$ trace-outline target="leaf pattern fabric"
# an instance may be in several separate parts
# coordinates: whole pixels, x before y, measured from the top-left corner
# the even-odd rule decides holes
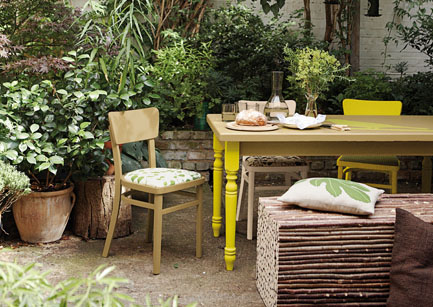
[[[125,180],[134,183],[159,188],[170,186],[187,182],[199,179],[202,177],[200,173],[193,171],[185,170],[181,169],[159,168],[143,168],[145,169],[140,169],[129,172],[124,175]]]
[[[374,213],[375,204],[380,195],[384,193],[384,190],[374,188],[361,183],[333,178],[310,178],[297,181],[284,195],[278,199],[281,201],[292,203],[305,208],[320,210],[361,215],[370,215]]]
[[[355,182],[343,180],[333,180],[333,178],[323,178],[321,179],[313,179],[309,182],[313,185],[318,187],[322,183],[326,183],[326,189],[332,196],[337,197],[342,193],[342,190],[344,190],[348,196],[355,200],[358,200],[362,202],[369,203],[371,199],[366,192],[369,192],[369,188],[364,185]]]

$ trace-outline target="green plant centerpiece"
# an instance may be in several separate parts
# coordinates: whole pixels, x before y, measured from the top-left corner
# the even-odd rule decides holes
[[[318,117],[316,101],[320,94],[329,88],[329,84],[333,82],[337,78],[345,78],[342,73],[347,70],[349,66],[342,66],[336,57],[330,54],[326,51],[307,47],[303,49],[293,50],[286,47],[284,50],[286,56],[285,58],[289,65],[288,69],[293,75],[286,77],[289,81],[294,83],[305,92],[305,96],[307,100],[305,115],[307,116]]]

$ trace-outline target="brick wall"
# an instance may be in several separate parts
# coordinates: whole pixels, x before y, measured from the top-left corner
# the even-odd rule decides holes
[[[214,155],[213,150],[212,132],[208,131],[167,131],[162,133],[156,141],[156,146],[160,151],[166,160],[169,167],[180,168],[197,171],[201,173],[209,180],[209,171],[213,164]]]
[[[212,132],[208,131],[166,131],[160,135],[160,138],[156,141],[156,145],[166,160],[169,167],[180,168],[197,171],[201,173],[208,179],[213,166],[214,154],[212,144]],[[308,177],[337,177],[337,169],[335,164],[338,157],[302,157],[308,162],[310,169]],[[422,157],[399,157],[401,162],[401,168],[399,172],[399,181],[421,184]],[[381,181],[385,182],[387,179],[384,174],[367,172],[359,172],[354,175],[353,179],[363,181]]]

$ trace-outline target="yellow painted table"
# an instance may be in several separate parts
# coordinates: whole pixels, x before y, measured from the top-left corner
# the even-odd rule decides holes
[[[244,155],[288,155],[311,156],[337,156],[342,154],[355,155],[385,155],[424,156],[422,175],[422,192],[430,192],[432,174],[433,138],[433,116],[363,116],[329,115],[326,122],[349,125],[352,131],[337,131],[326,128],[321,128],[301,130],[281,127],[276,131],[259,132],[239,131],[227,129],[219,114],[208,114],[207,121],[214,134],[214,185],[212,226],[215,238],[219,236],[222,223],[221,204],[223,164],[222,156],[224,150],[224,168],[226,172],[225,206],[226,242],[224,257],[227,270],[233,270],[236,254],[235,240],[236,220],[237,188],[236,178],[239,167],[239,156]]]

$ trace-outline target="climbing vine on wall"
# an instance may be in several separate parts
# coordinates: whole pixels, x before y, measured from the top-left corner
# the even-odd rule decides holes
[[[388,33],[384,40],[385,45],[384,60],[384,64],[387,56],[387,48],[389,44],[393,42],[397,45],[401,42],[403,42],[403,50],[409,46],[428,56],[426,61],[428,65],[433,65],[433,0],[394,0],[394,14],[392,20],[386,24],[386,26]]]

